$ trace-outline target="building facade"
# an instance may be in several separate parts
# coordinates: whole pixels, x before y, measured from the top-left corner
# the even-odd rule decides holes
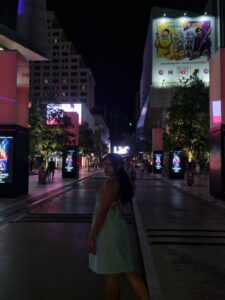
[[[55,15],[54,12],[48,12],[48,17],[47,21],[48,25],[49,53],[49,61],[41,62],[31,62],[30,67],[30,72],[31,76],[30,83],[30,96],[31,100],[40,99],[48,99],[52,101],[57,101],[63,103],[85,103],[89,110],[94,107],[94,95],[95,81],[91,69],[86,67],[85,66],[81,55],[76,52],[72,42],[68,40]]]
[[[202,15],[191,12],[186,12],[179,10],[166,9],[158,7],[154,7],[151,12],[146,40],[143,56],[143,63],[142,74],[140,82],[140,104],[141,112],[140,117],[137,123],[137,132],[140,138],[144,138],[152,141],[152,128],[161,128],[166,129],[166,115],[175,91],[174,87],[179,85],[180,80],[187,79],[197,70],[200,79],[204,81],[208,86],[209,82],[209,61],[211,56],[215,51],[216,36],[215,23],[215,18],[204,11]],[[200,30],[202,35],[198,36]]]

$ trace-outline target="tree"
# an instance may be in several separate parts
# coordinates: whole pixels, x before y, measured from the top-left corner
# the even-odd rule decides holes
[[[187,153],[195,154],[196,158],[200,158],[203,154],[209,150],[208,136],[209,124],[209,90],[202,80],[200,80],[196,71],[189,79],[181,80],[179,85],[175,89],[175,93],[169,109],[168,116],[169,116],[166,122],[170,132],[164,136],[164,141],[173,148],[181,148]]]
[[[68,140],[71,135],[66,129],[71,124],[70,118],[66,115],[65,115],[63,110],[56,104],[48,107],[48,114],[47,111],[47,106],[48,102],[47,98],[42,100],[33,100],[29,112],[30,139],[30,154],[32,155],[36,154],[44,157],[45,161],[50,156],[52,152],[57,151],[63,151],[67,144]],[[48,121],[51,120],[53,124],[49,125]]]
[[[84,122],[84,123],[80,125],[79,141],[80,147],[80,152],[84,155],[88,154],[92,152],[94,152],[94,141],[93,132],[89,126],[87,122]]]

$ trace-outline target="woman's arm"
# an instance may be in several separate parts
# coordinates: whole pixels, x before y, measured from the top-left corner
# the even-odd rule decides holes
[[[112,202],[117,198],[119,186],[118,182],[115,180],[107,180],[104,185],[103,190],[101,197],[101,206],[96,218],[95,222],[89,234],[88,241],[88,245],[89,251],[90,253],[94,253],[94,241],[101,229],[104,224],[106,216],[110,207]]]

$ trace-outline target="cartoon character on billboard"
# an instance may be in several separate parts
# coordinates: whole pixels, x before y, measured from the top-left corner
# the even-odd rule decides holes
[[[171,50],[170,49],[172,41],[171,42],[171,37],[170,30],[166,28],[160,33],[156,33],[155,48],[156,46],[157,52],[157,57],[164,57],[168,58],[170,55]]]
[[[194,43],[195,35],[192,29],[185,31],[185,40],[184,45],[185,53],[186,57],[190,58],[192,56],[193,48]]]
[[[211,28],[210,28],[205,32],[203,32],[203,29],[199,27],[198,26],[195,30],[196,35],[194,41],[192,53],[190,59],[194,59],[199,57],[203,55],[207,56],[208,60],[210,59],[211,55],[211,45],[212,45],[210,37]]]
[[[172,54],[170,58],[170,59],[175,60],[179,60],[185,58],[184,43],[183,34],[182,30],[175,30],[172,34]]]

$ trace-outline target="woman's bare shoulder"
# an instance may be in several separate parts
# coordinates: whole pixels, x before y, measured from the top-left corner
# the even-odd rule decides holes
[[[116,177],[111,177],[107,179],[106,180],[104,184],[105,189],[106,188],[110,188],[115,187],[113,188],[118,188],[119,186],[118,178]]]

